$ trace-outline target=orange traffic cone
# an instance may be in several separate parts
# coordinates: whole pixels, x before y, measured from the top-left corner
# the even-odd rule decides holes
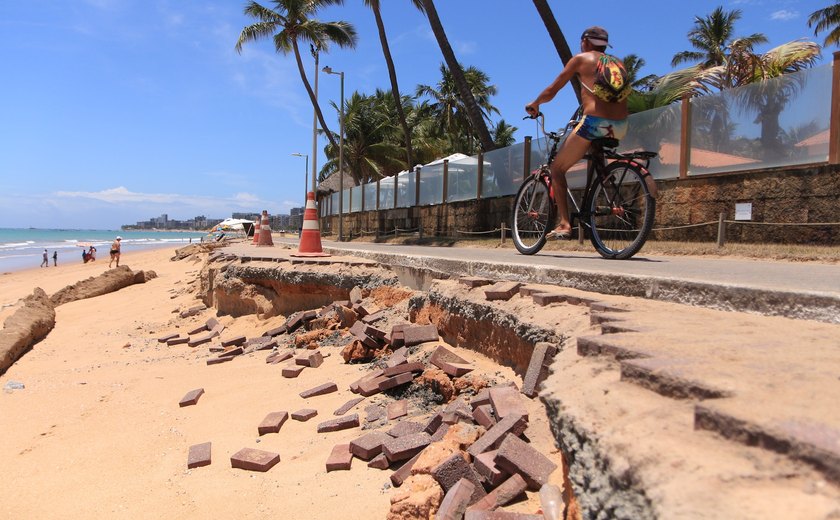
[[[301,235],[298,252],[290,255],[293,256],[304,256],[308,257],[323,256],[332,256],[323,252],[319,227],[317,212],[315,202],[315,192],[307,192],[307,201],[303,219]]]
[[[255,220],[254,227],[254,231],[252,245],[258,245],[259,243],[260,227],[260,219],[259,217]]]
[[[267,210],[263,210],[258,243],[257,246],[273,246],[273,243],[269,221],[269,218]]]

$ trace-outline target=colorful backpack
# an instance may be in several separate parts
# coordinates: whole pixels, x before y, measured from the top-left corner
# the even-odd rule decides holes
[[[628,82],[628,74],[621,60],[612,55],[602,54],[598,61],[592,93],[600,99],[607,102],[619,102],[625,100],[630,94],[632,89]]]

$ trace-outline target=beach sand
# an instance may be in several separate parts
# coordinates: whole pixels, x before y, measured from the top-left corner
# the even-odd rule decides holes
[[[281,378],[282,364],[265,364],[266,352],[257,352],[220,365],[207,366],[208,347],[166,346],[155,339],[171,332],[185,332],[216,314],[212,308],[193,318],[181,319],[174,311],[198,304],[188,285],[201,269],[196,258],[170,262],[174,248],[125,254],[121,263],[135,270],[155,270],[158,278],[116,292],[59,306],[54,330],[0,377],[0,388],[9,381],[22,382],[26,389],[0,392],[0,475],[4,476],[0,518],[329,518],[358,519],[385,518],[389,507],[391,471],[370,468],[356,458],[351,471],[325,472],[325,462],[334,444],[347,443],[363,433],[358,429],[316,434],[317,423],[334,418],[333,411],[353,397],[347,385],[364,374],[365,366],[345,365],[336,346],[321,349],[330,355],[317,370],[307,369],[298,379]],[[70,264],[0,275],[1,320],[15,309],[12,304],[39,286],[50,295],[67,285],[106,270],[107,258],[92,264]],[[264,474],[231,468],[230,456],[245,446],[280,454],[280,463]],[[251,315],[234,319],[226,315],[218,319],[228,327],[221,338],[243,335],[251,337],[283,322],[282,316],[262,321]],[[316,408],[320,414],[304,423],[289,419],[278,433],[258,437],[257,426],[269,412],[294,410]],[[542,452],[556,454],[541,404],[526,399],[532,419],[529,436]],[[189,446],[212,441],[212,465],[188,470],[186,466]],[[468,350],[465,355],[481,370],[522,383],[512,372]],[[338,383],[339,392],[307,399],[297,393],[329,381]],[[181,407],[177,404],[186,393],[199,387],[206,391],[195,406]],[[364,420],[364,406],[391,399],[374,395],[352,410]],[[536,512],[534,498],[509,509]]]

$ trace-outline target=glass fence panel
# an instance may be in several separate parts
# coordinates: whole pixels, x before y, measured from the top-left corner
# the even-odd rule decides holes
[[[414,171],[409,172],[405,172],[398,175],[398,186],[397,207],[412,207],[415,203],[415,182],[416,176]]]
[[[335,192],[330,195],[329,212],[330,215],[338,215],[339,197],[339,193]]]
[[[449,162],[448,167],[447,198],[447,202],[475,199],[477,195],[477,181],[478,169],[477,156]]]
[[[350,212],[357,212],[361,211],[362,207],[362,186],[355,186],[350,189]]]
[[[759,169],[827,161],[830,110],[831,65],[825,65],[765,81],[725,91],[719,94],[692,98],[691,141],[689,175]]]
[[[442,203],[443,177],[443,163],[439,163],[434,165],[422,166],[420,173],[420,182],[419,205],[430,205]]]
[[[363,211],[371,211],[376,210],[377,202],[376,182],[372,182],[364,185],[363,188],[364,192]]]
[[[621,141],[619,152],[642,151],[658,152],[658,156],[650,160],[649,170],[654,178],[660,179],[675,178],[679,177],[680,143],[682,117],[681,102],[630,115],[628,133]]]
[[[395,177],[387,177],[380,180],[379,204],[380,209],[392,209],[394,206],[394,191]]]
[[[350,189],[345,189],[342,193],[342,200],[341,213],[346,214],[350,212],[350,193],[351,193]],[[336,212],[338,212],[338,204],[336,207]]]
[[[497,197],[515,194],[523,180],[524,157],[525,143],[518,143],[511,146],[489,152],[484,155],[482,186],[482,197]],[[535,167],[542,161],[535,156],[532,141],[532,166]]]

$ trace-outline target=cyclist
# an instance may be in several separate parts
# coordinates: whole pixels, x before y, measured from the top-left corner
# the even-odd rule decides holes
[[[571,239],[571,227],[567,199],[564,195],[567,191],[566,172],[583,157],[589,149],[592,140],[603,138],[622,139],[626,133],[628,112],[626,99],[632,90],[627,80],[623,65],[618,65],[615,58],[604,53],[608,44],[608,31],[596,25],[584,31],[581,37],[581,52],[570,60],[556,79],[525,107],[527,113],[533,117],[537,115],[541,104],[551,101],[562,87],[577,75],[582,86],[581,94],[582,118],[567,137],[561,149],[551,164],[551,175],[557,209],[558,226],[548,234],[549,238]]]

